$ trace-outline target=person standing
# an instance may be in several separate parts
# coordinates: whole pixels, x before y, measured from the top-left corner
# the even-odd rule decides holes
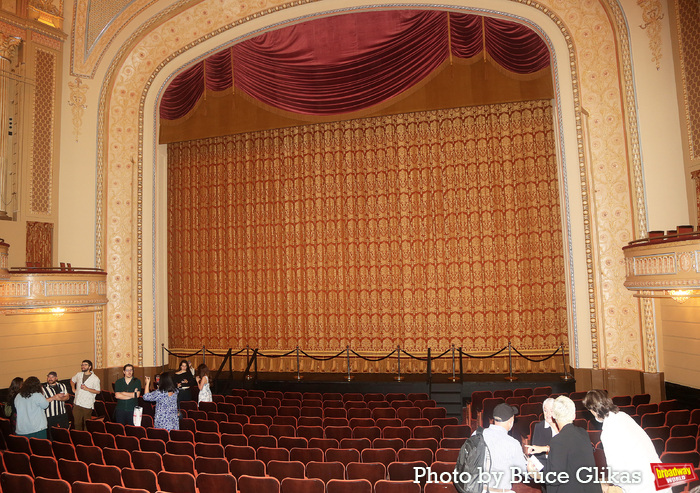
[[[116,423],[120,423],[124,425],[133,425],[133,418],[134,408],[136,407],[141,390],[141,381],[137,378],[133,377],[134,367],[130,364],[126,364],[123,368],[124,377],[119,379],[115,383],[115,396],[117,403],[114,415],[114,419]]]
[[[532,434],[531,445],[537,446],[545,448],[550,446],[551,439],[558,434],[558,428],[553,416],[553,407],[555,399],[550,397],[545,400],[542,405],[543,411],[543,420],[536,423]],[[547,453],[543,451],[534,455],[545,467],[547,463]],[[546,491],[546,486],[542,485],[543,491]]]
[[[54,370],[47,374],[47,381],[42,386],[42,390],[43,394],[47,399],[53,396],[57,396],[46,409],[48,437],[51,438],[51,428],[55,426],[58,427],[68,429],[70,425],[70,419],[66,410],[65,403],[70,397],[66,385],[58,381],[57,374]]]
[[[205,364],[201,364],[197,369],[197,374],[196,378],[199,389],[198,402],[212,402],[213,398],[209,382],[209,369]]]
[[[42,385],[38,378],[34,376],[30,376],[23,383],[19,393],[15,398],[15,406],[17,410],[17,419],[16,434],[32,438],[47,438],[47,419],[45,411],[53,401],[57,399],[60,394],[56,394],[49,398],[45,398],[42,392]]]
[[[494,423],[487,428],[483,430],[483,436],[489,451],[491,463],[490,470],[490,480],[488,484],[488,492],[512,492],[513,474],[518,472],[521,476],[525,475],[527,466],[521,444],[514,438],[508,434],[513,426],[517,409],[502,402],[495,407],[493,413]]]
[[[596,420],[602,423],[602,432],[600,438],[605,454],[607,465],[613,472],[621,473],[616,476],[615,484],[623,488],[626,493],[643,493],[656,491],[654,483],[654,475],[649,464],[661,462],[652,441],[643,429],[627,414],[619,409],[608,396],[606,390],[589,390],[583,401],[583,405],[592,413]],[[668,488],[658,491],[670,493],[672,489]],[[637,473],[640,477],[635,479],[631,473]]]
[[[92,371],[93,366],[91,360],[83,360],[81,364],[81,371],[76,374],[71,380],[71,387],[75,395],[74,399],[73,416],[74,428],[77,430],[85,430],[85,421],[91,417],[97,394],[101,392],[100,380]]]
[[[19,392],[24,381],[23,377],[14,377],[9,387],[7,402],[10,406],[10,412],[7,416],[10,420],[11,431],[14,433],[16,425],[17,410],[14,404],[14,401]]]
[[[157,391],[150,392],[150,377],[146,376],[143,399],[146,401],[155,402],[156,404],[154,422],[154,427],[170,430],[179,430],[178,403],[178,396],[179,392],[174,381],[174,374],[171,370],[161,375]]]
[[[548,452],[548,459],[546,465],[540,472],[544,475],[546,482],[546,490],[550,493],[602,493],[601,485],[595,481],[596,465],[593,453],[593,448],[586,430],[573,424],[576,413],[575,403],[567,396],[560,396],[554,401],[553,410],[553,416],[560,431],[555,436],[551,438],[550,445],[542,447],[532,446],[528,448],[528,453],[540,453],[544,451]],[[583,470],[588,476],[593,475],[590,481],[579,480],[579,474]],[[533,464],[529,463],[528,468],[530,472],[537,472]]]
[[[192,400],[191,388],[197,384],[194,376],[191,371],[189,363],[187,360],[182,360],[178,371],[174,375],[174,382],[178,389],[178,404],[183,401],[187,401]]]

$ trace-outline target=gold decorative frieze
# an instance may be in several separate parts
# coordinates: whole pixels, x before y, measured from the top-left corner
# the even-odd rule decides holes
[[[675,254],[665,254],[661,255],[653,255],[633,258],[632,271],[635,276],[664,275],[671,275],[676,273],[676,258]]]
[[[0,298],[24,298],[29,297],[30,293],[30,283],[27,281],[8,281],[0,283]]]
[[[693,291],[688,296],[700,296],[700,239],[689,239],[691,240],[661,241],[657,243],[647,242],[628,247],[624,249],[627,272],[625,287],[635,292],[635,296],[644,298],[664,296],[672,296],[672,291],[683,290]]]
[[[10,272],[10,278],[6,280],[0,279],[0,313],[9,314],[15,310],[19,310],[26,314],[28,310],[59,308],[69,311],[74,311],[78,307],[90,309],[98,309],[107,303],[106,288],[106,273],[101,271],[93,270],[67,272],[61,271],[40,272],[34,273],[29,270]]]
[[[47,297],[52,296],[87,296],[89,293],[88,281],[46,281],[44,285],[45,287],[45,294]]]

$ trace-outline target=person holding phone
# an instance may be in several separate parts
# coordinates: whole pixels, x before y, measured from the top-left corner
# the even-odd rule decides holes
[[[156,403],[154,422],[154,427],[170,430],[179,430],[178,403],[178,390],[174,380],[174,374],[171,370],[162,374],[158,385],[158,389],[152,392],[150,390],[150,377],[145,376],[144,400]]]

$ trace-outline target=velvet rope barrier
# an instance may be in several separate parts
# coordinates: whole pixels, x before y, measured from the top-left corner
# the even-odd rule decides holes
[[[461,362],[461,356],[476,359],[489,359],[497,356],[506,350],[513,351],[519,356],[528,361],[539,363],[546,361],[554,357],[561,351],[564,358],[565,352],[562,344],[550,354],[540,358],[529,357],[510,344],[489,355],[479,356],[465,352],[462,347],[457,348],[453,345],[437,356],[432,356],[421,357],[400,348],[400,346],[385,355],[375,357],[365,356],[350,348],[349,346],[333,355],[327,356],[317,356],[310,354],[298,347],[281,354],[266,354],[257,349],[255,351],[256,355],[272,359],[283,358],[296,353],[297,361],[297,374],[299,374],[299,354],[309,359],[322,362],[330,361],[344,355],[348,359],[352,355],[362,360],[370,362],[381,362],[396,354],[398,359],[398,370],[400,379],[400,357],[402,353],[413,359],[426,362],[445,357],[450,353],[453,360],[453,379],[455,371],[455,352],[459,353]],[[227,354],[219,354],[204,348],[193,353],[185,354],[173,352],[162,345],[162,349],[170,355],[180,358],[188,358],[201,353],[206,353],[224,358]],[[235,356],[250,350],[249,346],[232,353],[231,356]],[[568,376],[568,371],[565,367],[565,371]]]

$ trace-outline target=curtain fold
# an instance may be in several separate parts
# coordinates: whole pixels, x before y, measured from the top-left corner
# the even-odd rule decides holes
[[[564,267],[552,110],[550,101],[535,101],[415,113],[305,126],[177,143],[168,145],[169,343],[170,347],[246,347],[337,351],[348,345],[357,350],[390,351],[398,344],[411,351],[461,346],[468,350],[498,350],[509,342],[519,349],[551,349],[567,341],[567,324]]]
[[[456,57],[470,58],[479,54],[485,48],[491,58],[507,70],[517,74],[532,73],[549,66],[549,51],[543,40],[529,28],[509,21],[440,11],[395,10],[387,11],[354,13],[322,18],[267,32],[215,54],[177,76],[164,93],[161,105],[161,118],[169,120],[183,117],[192,109],[205,90],[220,91],[233,87],[235,73],[235,87],[257,100],[278,109],[307,115],[335,115],[360,110],[391,99],[421,81],[448,59],[449,48]],[[206,75],[202,67],[206,62]]]

